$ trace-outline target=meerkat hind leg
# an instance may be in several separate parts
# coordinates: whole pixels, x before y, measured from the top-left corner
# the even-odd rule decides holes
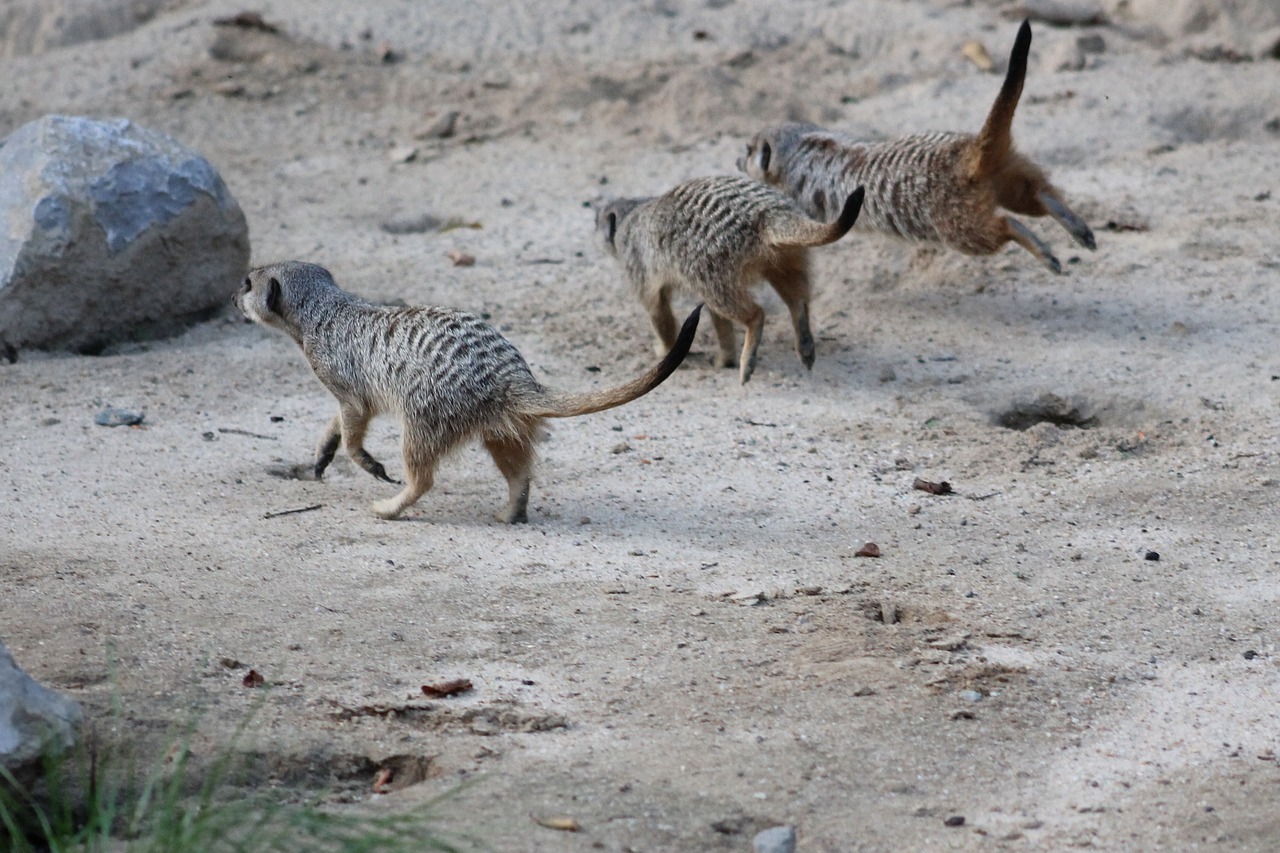
[[[394,497],[374,502],[371,508],[375,515],[387,520],[395,519],[406,509],[414,503],[433,486],[433,472],[430,466],[422,467],[408,467],[406,476],[408,481],[404,488]]]
[[[712,310],[711,315],[718,344],[718,351],[713,360],[714,366],[718,368],[724,368],[737,366],[738,360],[738,352],[736,344],[736,330],[732,319]]]
[[[498,517],[503,521],[512,524],[528,522],[527,508],[534,457],[531,442],[493,437],[484,439],[484,445],[491,455],[495,464],[506,479],[509,487],[509,499],[506,515]]]
[[[804,257],[788,259],[765,270],[764,274],[789,310],[794,328],[796,352],[807,369],[812,369],[816,354],[816,349],[809,322],[810,283]]]
[[[355,463],[376,478],[388,483],[399,484],[399,482],[389,477],[383,465],[371,456],[363,447],[363,442],[371,416],[367,411],[344,406],[341,412],[341,431],[344,448]]]
[[[677,324],[670,305],[668,288],[664,286],[660,288],[650,296],[643,301],[649,314],[656,336],[655,349],[658,355],[665,355],[674,346],[677,336]]]
[[[317,480],[322,479],[324,472],[332,461],[342,440],[341,415],[336,415],[329,423],[324,434],[317,447],[314,463],[314,474]]]
[[[1037,194],[1037,198],[1046,208],[1050,216],[1060,223],[1079,244],[1092,251],[1096,250],[1096,242],[1092,231],[1086,223],[1060,199],[1048,191],[1043,191]]]
[[[1061,264],[1053,254],[1052,250],[1022,223],[1010,217],[1004,217],[1008,230],[1009,238],[1020,245],[1044,263],[1055,274],[1062,274]]]

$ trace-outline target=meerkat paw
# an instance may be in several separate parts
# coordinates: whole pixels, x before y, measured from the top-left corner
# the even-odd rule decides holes
[[[508,524],[527,524],[529,520],[526,509],[521,509],[514,512],[508,512],[498,516],[498,520]]]
[[[393,520],[399,517],[405,508],[397,498],[392,498],[374,502],[371,506],[372,512],[377,516],[385,520]]]
[[[729,353],[719,352],[713,356],[713,363],[714,367],[722,369],[736,367],[738,362],[736,353]]]
[[[814,341],[811,336],[806,336],[797,342],[797,352],[802,362],[807,369],[811,370],[815,361],[816,355],[816,347]]]
[[[740,369],[740,384],[743,385],[747,384],[753,374],[755,367],[755,358],[747,360],[743,363]]]

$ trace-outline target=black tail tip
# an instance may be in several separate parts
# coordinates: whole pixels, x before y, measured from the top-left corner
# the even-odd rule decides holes
[[[841,228],[846,231],[852,227],[860,215],[865,196],[865,186],[858,186],[848,197],[838,220]]]
[[[1032,32],[1029,18],[1024,18],[1019,28],[1015,41],[1015,52],[1020,49],[1024,51],[1028,50],[1032,37]]]

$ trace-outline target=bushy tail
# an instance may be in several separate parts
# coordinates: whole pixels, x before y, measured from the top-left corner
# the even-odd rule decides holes
[[[782,221],[771,222],[767,238],[769,243],[776,246],[799,247],[819,246],[833,243],[845,235],[854,225],[861,211],[865,194],[865,187],[859,186],[848,197],[838,218],[830,224],[824,224],[798,215]]]
[[[1012,147],[1011,126],[1024,84],[1032,35],[1029,20],[1024,20],[1020,27],[1012,50],[1006,75],[999,93],[977,138],[975,156],[969,166],[969,176],[975,180],[983,180],[998,172],[1006,162]]]
[[[699,304],[684,322],[673,347],[657,365],[635,380],[614,388],[596,392],[568,393],[546,388],[543,397],[526,410],[526,414],[541,417],[562,418],[595,413],[628,403],[650,392],[670,376],[680,365],[687,355],[694,339],[703,305]]]

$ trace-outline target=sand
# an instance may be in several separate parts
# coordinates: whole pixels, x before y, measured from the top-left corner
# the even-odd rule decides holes
[[[706,323],[687,365],[650,396],[613,412],[557,423],[535,482],[527,527],[497,523],[507,490],[485,454],[473,447],[440,469],[436,487],[400,522],[378,521],[367,506],[393,491],[339,458],[325,482],[297,478],[334,407],[292,343],[228,313],[175,339],[118,345],[99,357],[27,352],[0,370],[0,635],[23,667],[106,722],[118,697],[121,737],[150,742],[194,715],[193,749],[206,758],[230,748],[256,755],[257,781],[303,786],[339,807],[410,810],[467,781],[442,809],[442,825],[504,851],[743,851],[765,826],[795,824],[803,851],[967,849],[1275,849],[1280,833],[1280,607],[1280,301],[1280,63],[1269,57],[1270,6],[1178,3],[1173,13],[1106,6],[1112,24],[1064,29],[1038,23],[1015,135],[1098,232],[1098,252],[1083,252],[1050,220],[1031,223],[1067,264],[1055,277],[1019,248],[976,259],[859,233],[814,253],[816,366],[808,373],[795,356],[784,308],[771,293],[758,370],[748,386],[708,363],[715,344]],[[574,390],[618,384],[653,362],[647,320],[593,235],[593,198],[658,193],[691,176],[730,172],[749,135],[770,122],[800,118],[876,138],[932,129],[976,130],[994,97],[1018,20],[1011,4],[703,2],[263,2],[256,7],[282,37],[212,26],[241,6],[215,1],[171,4],[111,36],[4,59],[0,135],[46,112],[128,117],[191,144],[217,166],[249,218],[255,262],[314,260],[362,296],[485,311],[548,383]],[[93,416],[107,404],[146,411],[142,429],[97,427]],[[398,472],[397,426],[380,420],[367,446]],[[468,677],[472,692],[428,701],[419,685]],[[372,796],[373,768],[399,755],[392,793]],[[997,66],[984,74],[961,54],[970,39],[982,42]],[[480,226],[391,233],[428,218]],[[550,814],[576,817],[576,834],[536,825]],[[447,139],[423,133],[451,110],[459,116]],[[916,478],[952,484],[946,497],[912,488]],[[474,254],[475,266],[454,267],[449,250]],[[229,748],[233,727],[252,712],[250,728]],[[242,686],[250,667],[271,690]]]

